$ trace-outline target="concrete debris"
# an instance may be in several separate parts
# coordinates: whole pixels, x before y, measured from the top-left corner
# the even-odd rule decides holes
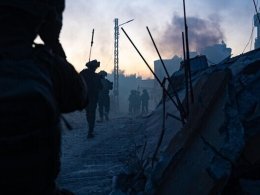
[[[167,130],[171,129],[172,132],[166,131],[164,141],[160,149],[155,166],[149,166],[143,167],[142,177],[131,176],[135,179],[127,189],[133,189],[130,194],[135,194],[139,193],[164,195],[173,194],[183,195],[190,194],[198,195],[209,194],[260,194],[259,188],[260,184],[260,113],[260,50],[256,50],[233,58],[227,59],[221,64],[203,69],[193,74],[192,78],[194,95],[194,103],[190,105],[190,113],[184,128],[176,121],[172,122],[166,121]],[[153,134],[153,137],[158,136],[155,132],[159,130],[157,117],[161,111],[160,105],[155,112],[147,119],[147,123],[141,128],[147,128],[147,134]],[[173,82],[175,87],[183,101],[184,108],[186,103],[185,96],[185,89],[184,76],[182,72],[178,71],[172,77]],[[155,146],[156,140],[148,137],[148,143],[145,157],[149,165],[152,150]],[[177,114],[176,110],[171,110],[172,113]],[[168,110],[170,106],[166,106]]]

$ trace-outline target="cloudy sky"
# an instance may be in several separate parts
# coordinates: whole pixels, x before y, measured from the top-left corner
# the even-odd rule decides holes
[[[175,55],[182,56],[182,49],[181,32],[184,31],[183,24],[183,9],[182,0],[66,0],[66,9],[64,13],[63,27],[60,39],[69,60],[79,72],[85,67],[85,62],[88,61],[90,48],[92,29],[95,29],[94,43],[92,49],[91,59],[98,59],[101,63],[100,70],[103,69],[109,72],[113,69],[114,59],[114,19],[118,18],[120,24],[132,19],[133,21],[122,26],[131,38],[150,65],[153,66],[153,61],[159,58],[153,46],[146,28],[148,26],[161,54],[163,58],[171,58]],[[190,49],[197,50],[211,44],[219,43],[223,40],[226,42],[227,46],[232,48],[232,55],[240,55],[249,41],[252,28],[253,16],[255,12],[254,7],[253,0],[186,0],[186,4],[187,20],[189,29]],[[120,29],[119,44],[119,63],[120,69],[124,70],[128,74],[137,74],[147,78],[151,75],[144,63],[122,31]],[[246,50],[250,50],[250,43]]]

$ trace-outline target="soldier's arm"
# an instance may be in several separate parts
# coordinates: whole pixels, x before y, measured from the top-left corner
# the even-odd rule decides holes
[[[61,58],[56,58],[55,68],[59,69],[57,70],[56,70],[61,83],[60,85],[60,89],[56,89],[59,91],[59,95],[61,106],[61,110],[63,113],[70,112],[77,110],[81,110],[85,108],[88,102],[87,97],[88,90],[87,89],[87,85],[80,75],[70,63],[65,60]]]

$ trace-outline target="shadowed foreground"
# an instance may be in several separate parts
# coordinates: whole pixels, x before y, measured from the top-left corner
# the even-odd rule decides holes
[[[84,112],[75,112],[65,116],[68,121],[73,127],[72,131],[66,130],[63,132],[62,149],[62,169],[58,181],[61,186],[71,190],[78,195],[95,194],[107,194],[111,191],[112,177],[121,171],[125,160],[134,146],[142,136],[141,128],[138,128],[142,120],[142,119],[121,118],[113,119],[107,122],[101,123],[97,123],[94,131],[96,136],[92,139],[87,139],[87,126]]]

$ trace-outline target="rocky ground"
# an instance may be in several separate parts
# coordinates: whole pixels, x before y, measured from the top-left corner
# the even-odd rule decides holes
[[[121,117],[113,118],[106,122],[100,123],[96,123],[95,136],[93,139],[87,139],[87,124],[84,111],[80,112],[75,112],[64,116],[72,127],[72,130],[67,130],[64,127],[62,142],[62,163],[61,172],[58,179],[59,186],[72,190],[77,195],[100,194],[108,194],[111,192],[112,184],[112,177],[122,171],[124,165],[130,154],[134,152],[139,143],[142,143],[144,129],[140,128],[144,119],[140,117],[139,118],[126,116],[127,117]]]

